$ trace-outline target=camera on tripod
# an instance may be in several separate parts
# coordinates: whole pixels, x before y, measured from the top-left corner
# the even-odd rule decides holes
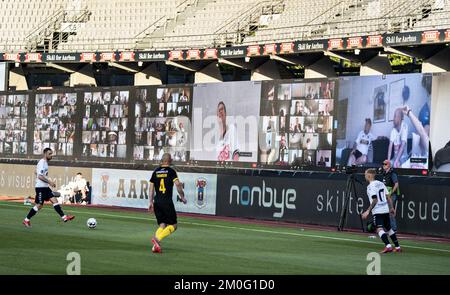
[[[348,174],[353,174],[357,173],[357,169],[356,165],[351,165],[353,166],[348,166],[344,167],[345,173]]]

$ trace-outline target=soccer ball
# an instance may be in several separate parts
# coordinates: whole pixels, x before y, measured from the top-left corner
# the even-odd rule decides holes
[[[97,222],[95,218],[90,218],[87,220],[87,224],[88,228],[92,229],[96,228],[97,224]]]

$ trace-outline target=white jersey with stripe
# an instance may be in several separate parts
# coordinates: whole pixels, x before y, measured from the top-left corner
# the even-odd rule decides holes
[[[367,195],[369,199],[369,202],[372,203],[373,201],[373,196],[377,196],[376,197],[378,201],[377,203],[372,210],[372,215],[389,213],[389,207],[387,199],[387,195],[388,191],[385,185],[381,182],[377,180],[373,180],[367,187]]]

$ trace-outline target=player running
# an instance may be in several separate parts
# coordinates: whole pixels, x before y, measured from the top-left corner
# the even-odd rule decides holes
[[[52,203],[55,210],[61,217],[64,222],[66,222],[75,218],[75,216],[65,215],[62,209],[57,200],[56,196],[50,188],[51,187],[55,188],[56,184],[48,178],[48,162],[52,159],[53,151],[49,148],[45,148],[43,152],[45,156],[38,162],[36,170],[36,178],[35,189],[36,193],[35,202],[35,206],[31,209],[26,217],[22,223],[27,227],[31,227],[30,219],[43,207],[44,202],[49,200]]]
[[[376,170],[374,169],[367,169],[365,172],[365,178],[369,183],[367,190],[367,194],[369,199],[370,205],[366,211],[362,213],[362,218],[366,220],[370,212],[372,213],[374,223],[377,229],[376,230],[381,239],[385,245],[385,249],[380,253],[401,252],[401,248],[397,239],[395,231],[392,230],[390,222],[390,214],[395,215],[395,210],[392,204],[392,199],[386,196],[388,191],[386,187],[382,182],[375,180]],[[388,231],[389,236],[395,246],[394,250],[391,244],[385,231]]]
[[[162,157],[161,165],[153,171],[150,181],[150,195],[149,202],[150,200],[149,211],[154,211],[159,226],[152,240],[153,245],[152,250],[153,253],[161,253],[161,241],[175,231],[177,227],[177,217],[172,197],[173,189],[173,185],[175,184],[179,195],[182,202],[186,205],[187,201],[184,195],[182,184],[178,179],[176,171],[170,167],[172,160],[170,153],[165,153]],[[155,190],[156,190],[156,195],[153,199]]]

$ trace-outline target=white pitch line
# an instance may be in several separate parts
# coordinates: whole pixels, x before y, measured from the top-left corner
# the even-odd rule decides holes
[[[333,237],[311,234],[306,234],[290,232],[282,232],[259,229],[245,228],[241,227],[211,224],[192,222],[182,222],[186,224],[201,226],[229,229],[256,232],[274,234],[285,235],[323,239],[333,240],[354,242],[358,243],[375,244],[379,245],[381,243],[370,241],[360,240],[347,238]],[[146,218],[133,216],[128,216],[112,214],[103,213],[95,212],[96,215],[111,217],[117,217],[126,219],[145,220],[155,220],[155,218],[151,217]],[[414,246],[410,245],[405,246],[402,242],[402,248],[408,248],[441,252],[450,253],[450,250],[425,247]],[[0,206],[19,207],[23,207],[19,205],[3,204],[0,203]],[[70,211],[80,214],[92,214],[87,212],[77,211],[71,209]]]

